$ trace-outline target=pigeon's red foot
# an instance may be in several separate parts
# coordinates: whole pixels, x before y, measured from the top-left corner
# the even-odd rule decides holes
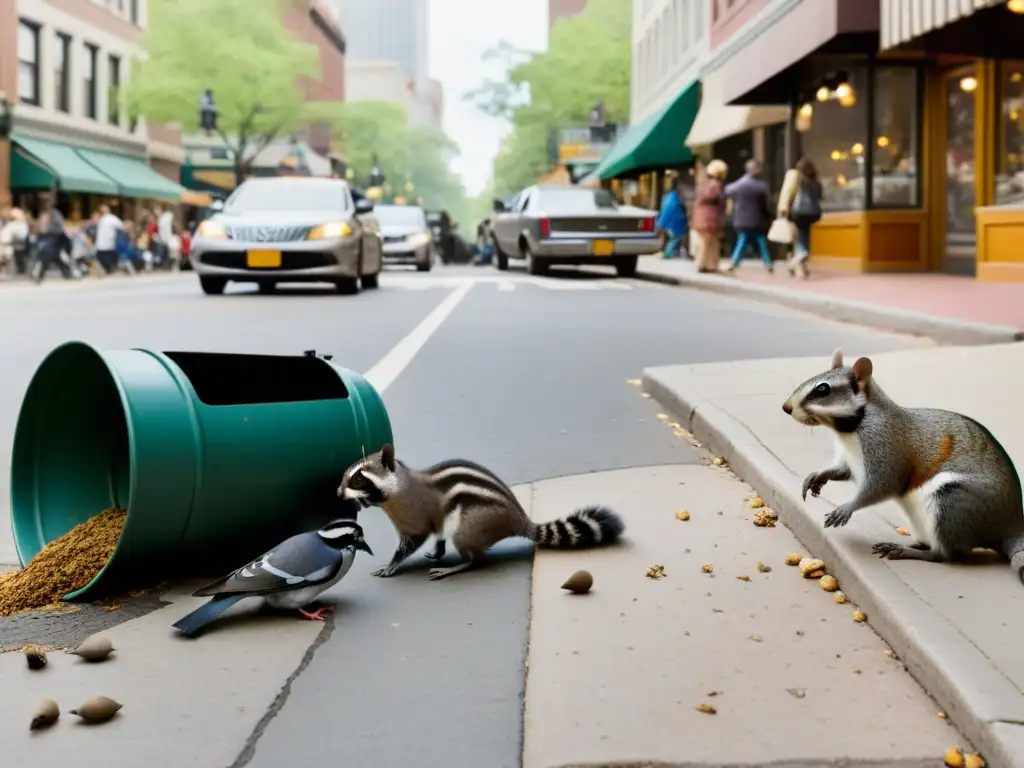
[[[317,611],[310,612],[303,609],[298,609],[300,614],[304,619],[308,620],[325,621],[323,614],[331,612],[333,608],[329,606],[325,606],[316,610]]]

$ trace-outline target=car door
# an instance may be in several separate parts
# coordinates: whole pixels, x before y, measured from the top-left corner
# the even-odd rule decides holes
[[[363,259],[362,271],[367,274],[374,274],[382,270],[382,249],[379,220],[371,210],[369,213],[356,214],[356,218],[360,226],[361,232]],[[350,194],[352,207],[354,211],[356,198]]]
[[[519,198],[518,194],[513,202],[513,204],[508,210],[493,213],[491,219],[491,228],[501,250],[507,253],[510,247],[509,241],[513,231],[514,225],[513,218],[515,203]]]

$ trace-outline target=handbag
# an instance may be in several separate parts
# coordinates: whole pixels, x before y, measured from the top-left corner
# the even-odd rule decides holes
[[[774,219],[767,234],[767,239],[772,242],[787,245],[792,244],[795,238],[795,225],[790,221],[782,217]]]

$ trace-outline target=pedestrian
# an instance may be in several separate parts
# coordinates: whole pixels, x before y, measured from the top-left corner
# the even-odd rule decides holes
[[[171,257],[172,243],[175,233],[174,214],[169,204],[162,207],[157,223],[157,245],[155,251],[155,266],[162,268],[171,264]]]
[[[747,249],[752,245],[756,247],[768,272],[773,274],[774,268],[766,234],[768,229],[770,192],[768,186],[760,177],[760,163],[752,158],[745,165],[745,175],[738,180],[725,187],[725,195],[733,201],[733,227],[737,234],[737,238],[728,272],[732,273],[737,268]]]
[[[728,173],[728,166],[721,160],[715,159],[708,164],[705,170],[706,178],[698,185],[695,198],[692,223],[692,229],[696,237],[691,237],[691,251],[696,250],[699,273],[718,272],[722,246],[722,229],[724,225],[726,200],[724,189],[724,183]]]
[[[809,278],[809,271],[806,263],[810,255],[810,235],[813,224],[820,220],[822,214],[821,207],[822,188],[815,165],[808,158],[802,158],[786,173],[780,194],[778,209],[778,216],[791,220],[796,230],[796,237],[793,246],[793,257],[787,261],[787,269],[794,278],[798,274],[804,279]]]
[[[668,259],[679,258],[679,248],[683,247],[688,234],[688,225],[685,205],[683,199],[683,176],[677,173],[674,178],[673,187],[663,199],[656,225],[657,231],[665,233],[667,241],[663,250],[663,258]]]
[[[65,218],[55,204],[51,195],[45,193],[39,196],[40,210],[38,240],[37,239],[38,259],[35,271],[35,284],[41,284],[50,266],[56,265],[65,279],[72,277],[70,269],[62,257],[62,252],[68,239]]]
[[[124,227],[124,223],[119,217],[112,213],[110,207],[104,204],[98,210],[99,217],[96,223],[95,248],[97,260],[105,274],[113,274],[117,269],[118,265],[117,244],[118,234]]]

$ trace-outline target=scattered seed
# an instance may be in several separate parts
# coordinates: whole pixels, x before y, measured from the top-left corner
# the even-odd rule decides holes
[[[701,571],[706,574],[710,574],[713,573],[713,566],[710,564],[705,564],[701,566]]]
[[[799,699],[803,699],[806,695],[806,691],[803,689],[794,688],[786,689],[789,694],[795,698]]]
[[[723,466],[726,464],[726,460],[724,456],[719,456],[712,459],[712,464],[716,466]]]
[[[765,506],[764,500],[759,496],[753,496],[749,501],[749,506],[755,509],[760,508]]]
[[[706,694],[710,697],[714,697],[718,696],[722,694],[722,691],[716,690],[712,690]]]
[[[702,703],[696,707],[697,711],[707,714],[713,715],[717,714],[717,709],[713,706],[706,703]]]
[[[890,648],[885,648],[884,650],[884,654],[888,657],[894,659],[898,658],[897,657],[896,653]]]
[[[862,623],[866,622],[867,618],[865,614],[859,610],[854,611],[852,618],[855,622]]]
[[[653,565],[646,568],[645,573],[646,577],[652,579],[659,579],[664,578],[666,574],[664,565]]]
[[[841,591],[836,591],[834,594],[834,601],[838,604],[843,604],[847,602],[847,598],[845,594]]]
[[[779,515],[769,508],[761,508],[755,514],[753,520],[753,524],[758,527],[766,527],[770,528],[775,527]]]
[[[981,756],[977,754],[971,754],[966,756],[965,757],[965,768],[985,768],[986,764]]]
[[[764,641],[763,640],[759,635],[755,634],[751,634],[748,638],[752,641],[760,643]]]
[[[682,521],[686,521],[690,520],[690,512],[684,509],[679,509],[681,510],[677,510],[675,516],[677,520]]]
[[[736,579],[745,582],[751,582],[751,577],[746,575],[739,575],[741,576],[736,576]]]
[[[901,527],[896,527],[895,530],[899,535],[905,536],[909,536],[911,535],[910,531],[905,528]]]
[[[769,573],[773,570],[771,567],[759,561],[756,566],[758,571],[761,573]]]

